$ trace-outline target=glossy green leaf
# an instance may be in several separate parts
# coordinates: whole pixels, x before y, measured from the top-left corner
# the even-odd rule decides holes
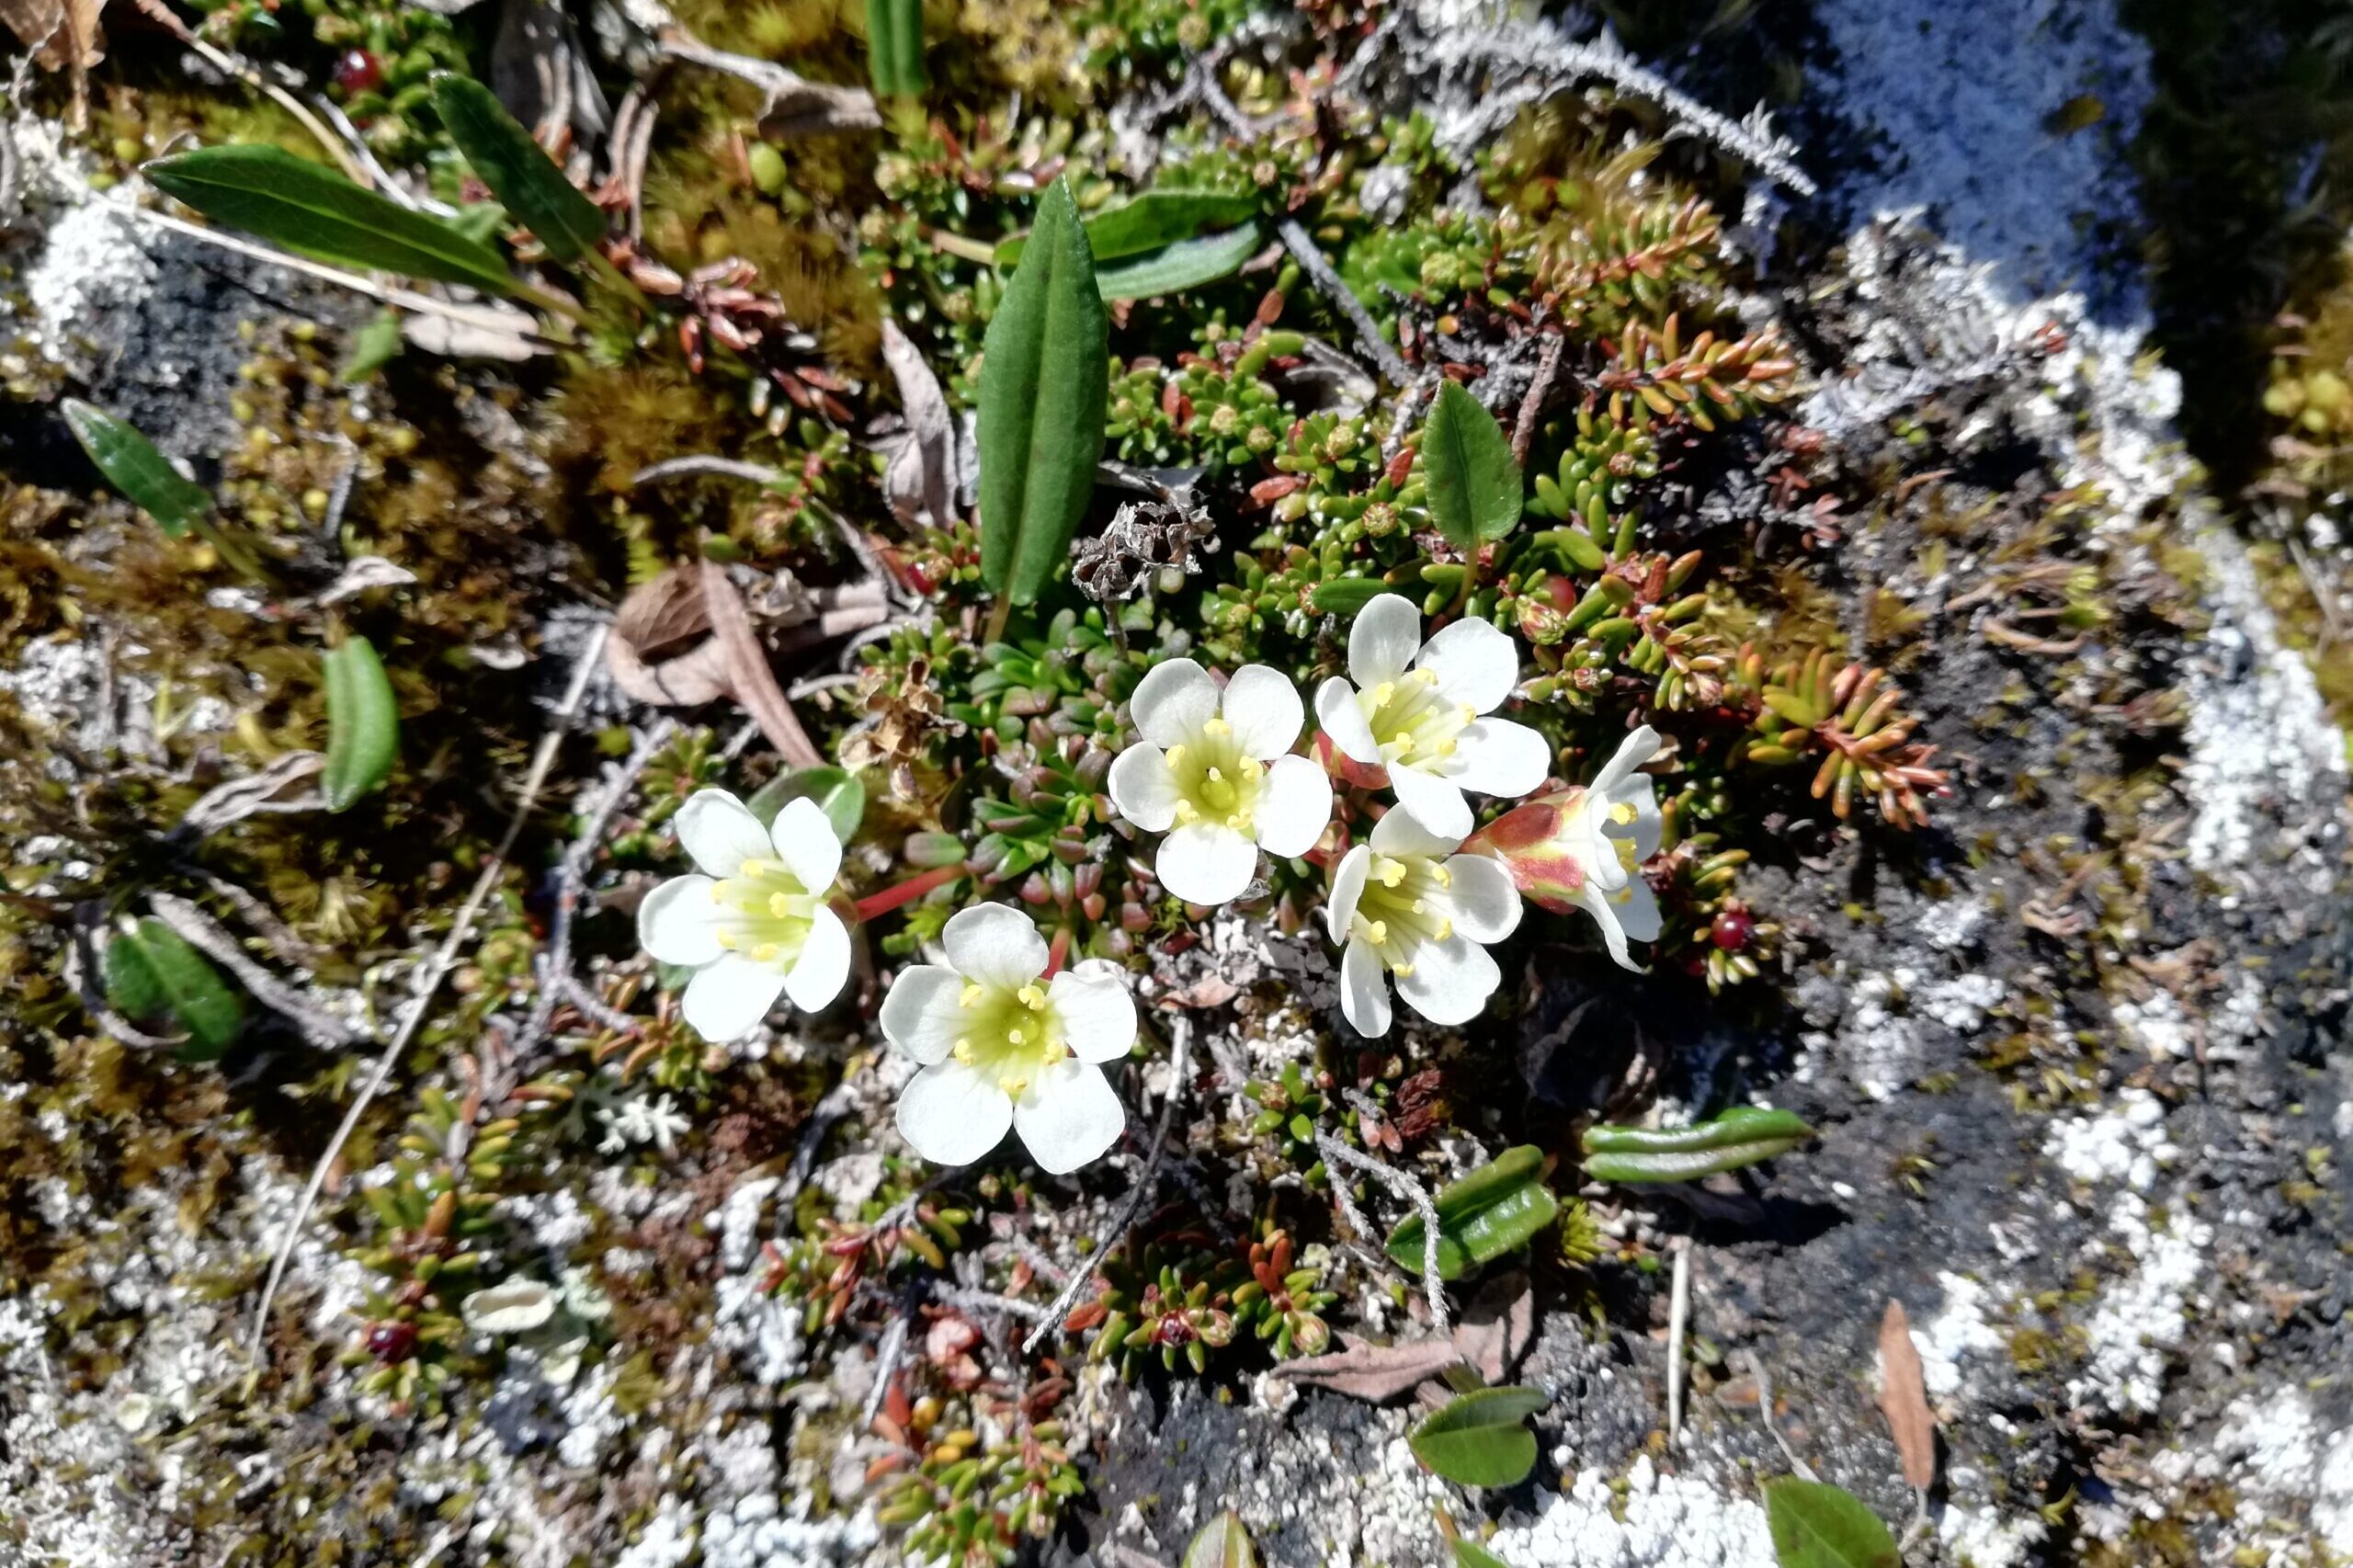
[[[1550,1399],[1538,1389],[1513,1386],[1481,1390],[1457,1397],[1415,1427],[1408,1439],[1414,1453],[1430,1471],[1459,1484],[1495,1487],[1514,1485],[1532,1472],[1538,1454],[1535,1435],[1523,1424],[1526,1417],[1546,1408]]]
[[[1393,590],[1388,584],[1378,578],[1327,578],[1316,583],[1311,591],[1311,603],[1315,613],[1353,617],[1375,597]]]
[[[1433,1200],[1440,1220],[1438,1263],[1441,1278],[1451,1280],[1469,1269],[1524,1245],[1557,1218],[1558,1202],[1541,1179],[1544,1158],[1541,1149],[1525,1144],[1507,1150],[1497,1159],[1441,1189]],[[1413,1215],[1392,1231],[1385,1250],[1401,1267],[1418,1273],[1425,1263],[1424,1225],[1419,1215]]]
[[[1481,544],[1507,535],[1519,521],[1524,498],[1520,469],[1512,455],[1508,439],[1495,417],[1458,383],[1443,381],[1426,427],[1422,453],[1430,517],[1441,535],[1466,555]]]
[[[329,733],[325,765],[322,773],[322,790],[328,810],[339,812],[384,782],[398,752],[398,710],[390,681],[371,643],[357,635],[324,655]]]
[[[1249,222],[1258,214],[1258,199],[1253,195],[1201,190],[1155,189],[1098,212],[1084,222],[1091,255],[1098,265],[1160,251],[1176,243]],[[998,244],[995,260],[999,267],[1013,267],[1022,256],[1029,235],[1015,235]]]
[[[1098,290],[1106,301],[1152,298],[1176,293],[1221,279],[1236,272],[1261,246],[1262,232],[1255,222],[1233,230],[1181,241],[1103,267],[1097,274]]]
[[[1458,1535],[1450,1540],[1455,1568],[1511,1568],[1503,1559],[1485,1547]]]
[[[210,219],[309,257],[342,266],[467,285],[503,295],[514,286],[498,251],[436,217],[408,210],[333,171],[268,145],[247,144],[205,148],[150,162],[142,170],[157,187]]]
[[[1835,1485],[1785,1478],[1764,1487],[1768,1526],[1779,1568],[1899,1568],[1901,1559],[1897,1544],[1883,1523],[1854,1496]]]
[[[78,399],[63,399],[62,408],[69,427],[98,470],[117,490],[153,518],[166,535],[178,539],[210,510],[210,494],[180,474],[165,456],[134,427]]]
[[[388,309],[378,313],[354,334],[348,357],[338,372],[338,381],[347,386],[364,381],[399,355],[405,345],[399,313]]]
[[[450,136],[472,169],[506,209],[509,217],[529,230],[552,258],[567,264],[575,262],[607,234],[608,222],[602,210],[579,190],[487,86],[472,78],[443,72],[431,80],[431,99]]]
[[[107,998],[117,1010],[136,1022],[171,1025],[186,1034],[188,1040],[178,1054],[186,1061],[211,1061],[222,1055],[244,1028],[244,1006],[210,961],[159,919],[147,918],[127,926],[108,942],[102,959]]]
[[[1243,1520],[1230,1508],[1214,1517],[1195,1535],[1185,1552],[1179,1568],[1256,1568],[1258,1559]]]
[[[865,813],[866,791],[858,778],[836,767],[819,767],[798,770],[778,778],[754,793],[745,803],[764,826],[772,826],[777,816],[791,800],[806,797],[814,801],[824,812],[837,837],[846,845],[854,837]]]
[[[1070,541],[1091,497],[1103,443],[1108,373],[1108,316],[1097,288],[1091,257],[1066,181],[1059,179],[1043,199],[1032,244],[1010,281],[986,332],[979,392],[978,432],[983,576],[991,590],[1016,604],[1029,604],[1068,554]]]
[[[868,26],[870,81],[877,98],[920,98],[928,85],[924,60],[923,0],[868,0]]]
[[[1652,1130],[1604,1125],[1589,1128],[1583,1136],[1585,1173],[1593,1179],[1626,1183],[1659,1183],[1686,1181],[1738,1168],[1784,1154],[1815,1136],[1813,1128],[1792,1112],[1753,1107],[1737,1107],[1709,1120],[1677,1129]]]

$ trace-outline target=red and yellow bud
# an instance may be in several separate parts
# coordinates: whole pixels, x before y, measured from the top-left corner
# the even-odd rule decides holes
[[[1484,853],[1500,860],[1524,898],[1548,911],[1565,914],[1577,907],[1576,897],[1588,875],[1579,850],[1589,842],[1581,825],[1586,790],[1574,787],[1518,804],[1479,831],[1461,846],[1464,853]]]

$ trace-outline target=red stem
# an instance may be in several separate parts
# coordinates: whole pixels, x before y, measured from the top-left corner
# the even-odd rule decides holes
[[[934,869],[882,890],[857,903],[855,912],[860,921],[870,920],[926,895],[935,890],[967,875],[965,865],[959,863]]]
[[[1050,980],[1060,971],[1067,956],[1071,939],[1071,929],[1065,926],[1057,928],[1051,939],[1049,960],[1043,978]]]

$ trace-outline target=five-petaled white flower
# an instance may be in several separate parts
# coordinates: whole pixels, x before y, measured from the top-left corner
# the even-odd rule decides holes
[[[880,1010],[881,1029],[893,1046],[924,1066],[901,1095],[896,1119],[901,1134],[925,1158],[944,1165],[967,1165],[988,1153],[1012,1126],[1040,1167],[1056,1175],[1074,1170],[1108,1152],[1125,1126],[1125,1110],[1099,1065],[1125,1056],[1136,1038],[1137,1018],[1123,971],[1107,960],[1086,960],[1043,982],[1051,950],[1029,915],[1011,906],[991,903],[964,908],[946,922],[941,939],[949,965],[912,965],[896,977]]]
[[[1484,947],[1509,936],[1520,919],[1520,899],[1509,875],[1491,858],[1458,853],[1460,838],[1433,833],[1402,805],[1382,816],[1368,840],[1349,849],[1336,869],[1324,913],[1332,939],[1345,945],[1341,979],[1342,1010],[1352,1026],[1365,1036],[1381,1037],[1391,1028],[1390,975],[1405,1001],[1431,1022],[1458,1025],[1476,1017],[1501,981],[1498,967]]]
[[[1556,913],[1581,906],[1596,918],[1613,960],[1625,968],[1637,968],[1628,954],[1627,939],[1655,940],[1662,926],[1657,902],[1638,867],[1659,850],[1663,824],[1653,779],[1635,771],[1651,761],[1662,744],[1658,733],[1646,724],[1629,733],[1613,756],[1589,784],[1524,803],[1506,812],[1475,836],[1471,847],[1498,856],[1517,886],[1529,900]]]
[[[837,996],[848,975],[852,949],[847,925],[826,902],[841,859],[841,846],[824,811],[810,798],[793,800],[767,829],[735,796],[710,788],[693,794],[675,816],[677,837],[699,871],[661,883],[639,906],[641,945],[657,960],[696,969],[683,996],[683,1017],[708,1040],[740,1039],[756,1028],[782,993],[804,1012],[821,1009]]]
[[[1423,642],[1418,609],[1402,595],[1384,594],[1369,600],[1350,630],[1347,677],[1333,676],[1317,691],[1316,710],[1324,731],[1345,756],[1359,765],[1385,767],[1398,801],[1434,833],[1459,840],[1472,832],[1473,821],[1464,790],[1509,799],[1541,786],[1552,764],[1552,749],[1537,730],[1487,715],[1501,705],[1518,684],[1520,656],[1510,636],[1474,616],[1458,619]]]
[[[1243,893],[1256,870],[1258,848],[1282,858],[1302,856],[1319,840],[1329,820],[1333,794],[1328,774],[1312,759],[1289,754],[1305,724],[1303,704],[1291,681],[1269,667],[1253,665],[1236,670],[1222,692],[1209,673],[1188,657],[1156,665],[1140,682],[1131,700],[1131,714],[1142,738],[1119,754],[1108,773],[1108,789],[1120,814],[1142,830],[1166,833],[1155,861],[1156,879],[1175,896],[1196,904],[1218,904]]]

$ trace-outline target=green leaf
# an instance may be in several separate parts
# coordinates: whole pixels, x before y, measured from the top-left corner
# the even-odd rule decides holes
[[[1098,290],[1106,301],[1150,298],[1176,293],[1213,282],[1235,273],[1261,246],[1262,233],[1255,221],[1233,231],[1183,240],[1103,268],[1097,275]]]
[[[1496,1487],[1517,1484],[1533,1471],[1538,1452],[1535,1437],[1523,1423],[1526,1417],[1548,1407],[1550,1398],[1537,1389],[1513,1386],[1482,1390],[1458,1397],[1416,1426],[1408,1438],[1413,1452],[1428,1470],[1458,1484]]]
[[[124,926],[108,945],[102,959],[108,1000],[118,1010],[137,1022],[169,1021],[186,1033],[188,1040],[179,1052],[182,1061],[212,1061],[222,1055],[243,1028],[245,1015],[242,1002],[206,959],[162,921],[150,917]]]
[[[1764,1488],[1769,1532],[1779,1568],[1900,1568],[1898,1546],[1881,1521],[1849,1493],[1833,1485],[1785,1478],[1769,1483]]]
[[[210,511],[213,500],[209,493],[180,474],[160,450],[134,427],[78,399],[63,399],[62,408],[70,429],[105,478],[127,498],[148,514],[168,537],[180,538]]]
[[[1243,1520],[1230,1508],[1221,1513],[1196,1534],[1186,1550],[1179,1568],[1256,1568],[1257,1558]]]
[[[777,815],[794,799],[808,798],[815,801],[824,812],[837,837],[846,845],[854,837],[862,820],[867,794],[860,779],[838,767],[819,767],[798,770],[778,778],[754,793],[745,803],[764,826],[772,827]]]
[[[366,639],[355,636],[324,656],[330,736],[321,786],[329,811],[340,812],[384,782],[398,752],[398,710],[390,682],[375,650]]]
[[[1590,1127],[1583,1135],[1585,1174],[1593,1179],[1624,1183],[1660,1183],[1687,1181],[1779,1157],[1814,1137],[1813,1129],[1792,1112],[1753,1107],[1736,1107],[1711,1119],[1677,1129],[1652,1130],[1608,1125]]]
[[[529,229],[553,258],[572,264],[605,236],[608,226],[604,212],[573,184],[486,85],[465,76],[443,72],[433,76],[430,89],[434,107],[466,161],[514,219]]]
[[[397,312],[388,309],[378,313],[353,335],[349,355],[337,374],[340,384],[352,385],[367,380],[403,351],[404,344],[401,321]]]
[[[1502,538],[1518,526],[1523,505],[1522,475],[1500,425],[1472,396],[1454,381],[1443,381],[1426,428],[1421,456],[1427,483],[1427,505],[1433,522],[1449,542],[1468,555],[1480,543]]]
[[[1525,1244],[1557,1218],[1558,1202],[1540,1179],[1544,1158],[1541,1149],[1525,1144],[1509,1149],[1494,1161],[1441,1189],[1433,1200],[1440,1220],[1438,1263],[1441,1278],[1453,1280],[1468,1269]],[[1387,1254],[1404,1268],[1418,1273],[1424,1265],[1424,1224],[1419,1215],[1413,1215],[1394,1229],[1386,1244]]]
[[[1258,199],[1253,195],[1202,190],[1154,189],[1090,217],[1083,223],[1092,256],[1098,263],[1146,255],[1212,230],[1222,230],[1248,222],[1258,214]],[[1017,234],[997,245],[994,258],[999,267],[1013,267],[1022,256],[1029,236]]]
[[[1315,613],[1353,617],[1375,597],[1392,590],[1389,585],[1378,578],[1334,578],[1318,582],[1311,591],[1312,608]]]
[[[205,148],[150,162],[142,170],[157,187],[210,219],[310,257],[341,266],[461,284],[505,295],[514,285],[498,251],[430,215],[413,211],[329,170],[269,145],[246,144]]]
[[[1452,1539],[1451,1543],[1456,1568],[1511,1568],[1503,1559],[1483,1546],[1459,1536]]]
[[[923,0],[868,0],[869,77],[878,98],[920,98],[928,85],[924,60]]]
[[[978,428],[983,576],[990,590],[1016,604],[1029,604],[1067,555],[1072,536],[1091,498],[1103,442],[1108,372],[1107,315],[1067,181],[1058,179],[1042,201],[1032,244],[1011,279],[986,332],[980,382]]]

